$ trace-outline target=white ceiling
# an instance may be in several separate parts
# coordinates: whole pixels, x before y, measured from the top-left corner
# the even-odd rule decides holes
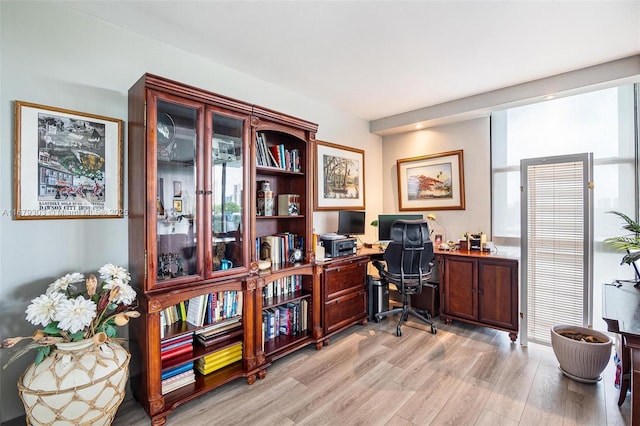
[[[506,1],[170,1],[129,1],[68,1],[68,5],[116,25],[161,41],[369,120],[377,119],[633,55],[640,53],[640,1]]]

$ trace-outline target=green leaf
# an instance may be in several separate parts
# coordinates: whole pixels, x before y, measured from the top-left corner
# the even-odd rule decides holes
[[[84,331],[79,331],[77,332],[69,335],[71,336],[72,341],[79,341],[84,339]]]
[[[37,349],[37,353],[36,358],[34,362],[37,365],[47,356],[49,355],[51,348],[50,346],[42,346]]]
[[[104,326],[104,331],[106,335],[110,338],[116,337],[117,335],[117,328],[107,323],[105,323]]]
[[[59,322],[55,321],[50,323],[43,329],[43,332],[51,336],[60,336],[60,330],[58,327],[58,323]]]

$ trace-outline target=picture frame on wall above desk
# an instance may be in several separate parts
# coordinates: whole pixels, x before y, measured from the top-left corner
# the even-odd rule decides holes
[[[314,210],[318,211],[339,210],[365,210],[365,176],[364,151],[358,149],[321,141],[316,141],[316,161],[315,168],[316,184]]]
[[[397,160],[397,172],[399,207],[399,211],[451,210],[465,210],[464,169],[463,150],[452,151]]]

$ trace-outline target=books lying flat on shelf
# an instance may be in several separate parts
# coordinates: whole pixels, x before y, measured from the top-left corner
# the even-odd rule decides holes
[[[242,335],[243,331],[241,327],[231,331],[218,334],[207,337],[197,336],[196,341],[201,345],[207,347],[213,346],[222,342],[227,341]]]
[[[187,353],[191,353],[193,350],[193,344],[191,341],[187,344],[175,347],[170,349],[164,350],[161,349],[161,360],[164,361]]]
[[[242,359],[242,342],[237,342],[236,344],[198,359],[195,363],[195,369],[201,374],[205,375],[231,364]]]
[[[193,368],[193,362],[187,362],[189,363],[182,364],[176,367],[163,371],[161,375],[161,380],[164,380],[177,375],[186,371],[194,369]]]
[[[237,316],[228,319],[211,324],[200,329],[195,332],[196,335],[208,336],[214,334],[220,333],[234,328],[240,327],[242,324],[241,320],[242,318],[241,316]]]
[[[193,369],[192,369],[179,374],[161,381],[161,393],[164,395],[172,391],[187,385],[196,382],[195,373]]]

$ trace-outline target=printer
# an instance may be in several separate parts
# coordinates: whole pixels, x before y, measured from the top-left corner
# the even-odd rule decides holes
[[[355,254],[357,253],[357,243],[356,238],[345,237],[344,235],[334,234],[321,234],[320,236],[321,242],[324,248],[324,256],[327,258],[333,258]]]

